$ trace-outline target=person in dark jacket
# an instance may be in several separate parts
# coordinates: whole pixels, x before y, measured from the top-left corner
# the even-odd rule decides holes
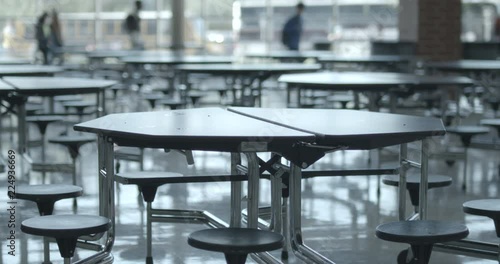
[[[282,34],[282,42],[288,49],[293,50],[298,50],[301,36],[303,23],[301,15],[305,7],[303,3],[299,3],[296,7],[297,11],[295,15],[288,19],[284,26]]]
[[[143,49],[144,45],[141,39],[140,32],[140,20],[139,13],[142,8],[142,2],[140,1],[135,1],[135,7],[133,11],[126,17],[125,22],[125,28],[129,36],[129,37],[131,44],[132,49]]]
[[[43,58],[43,64],[47,65],[48,63],[49,65],[49,39],[50,29],[46,23],[48,16],[49,15],[45,12],[39,16],[35,28],[35,39],[36,37],[38,51],[42,52]]]

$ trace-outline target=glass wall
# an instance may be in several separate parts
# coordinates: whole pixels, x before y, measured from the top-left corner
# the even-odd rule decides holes
[[[257,50],[283,49],[280,39],[282,27],[288,18],[294,14],[296,1],[280,0],[185,0],[185,22],[184,30],[187,48],[217,53],[227,53]],[[101,48],[112,49],[129,48],[130,44],[124,28],[124,19],[134,6],[134,0],[87,0],[83,1],[65,0],[0,0],[0,22],[4,27],[2,40],[5,48],[32,52],[35,48],[33,31],[37,16],[44,10],[57,10],[59,14],[65,46],[89,49]],[[369,40],[374,38],[397,39],[397,24],[398,0],[305,0],[306,8],[303,16],[304,26],[302,49],[311,49],[321,42],[335,43],[335,50],[342,46],[349,47],[359,45],[368,47]],[[143,0],[143,9],[141,13],[141,35],[147,49],[167,48],[171,46],[171,21],[172,17],[171,0]]]

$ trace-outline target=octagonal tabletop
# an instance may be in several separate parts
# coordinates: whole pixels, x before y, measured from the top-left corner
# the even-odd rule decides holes
[[[295,72],[305,72],[316,71],[322,68],[319,64],[288,63],[249,63],[247,64],[199,64],[181,65],[176,67],[176,69],[189,72],[196,73],[226,74],[231,73],[236,74],[240,74],[262,72],[280,74],[278,73]]]
[[[411,142],[433,136],[444,135],[445,129],[440,119],[423,117],[352,110],[308,109],[285,109],[232,107],[227,110],[264,121],[316,135],[316,144],[326,146],[339,146],[346,147],[350,149],[371,149],[388,146]]]
[[[348,90],[371,91],[375,89],[385,89],[397,87],[400,85],[408,85],[416,88],[425,89],[433,89],[437,86],[442,85],[454,85],[467,86],[473,84],[473,80],[467,77],[455,76],[424,76],[400,73],[374,72],[320,72],[316,73],[284,74],[277,80],[288,84],[303,85],[312,88],[316,88],[338,90]]]
[[[49,76],[65,71],[62,67],[55,66],[35,65],[0,65],[0,76]]]
[[[426,67],[438,69],[442,70],[457,71],[496,71],[500,70],[500,61],[492,60],[456,60],[452,61],[448,61],[430,62],[425,63]]]
[[[167,65],[190,64],[212,64],[227,63],[231,63],[236,59],[230,56],[203,55],[179,55],[175,54],[171,55],[159,55],[144,54],[142,55],[137,55],[129,56],[121,58],[121,61],[128,64],[154,64]]]
[[[114,143],[123,146],[131,146],[159,148],[205,150],[235,152],[246,151],[279,151],[283,148],[288,148],[293,144],[300,141],[305,142],[313,142],[316,137],[312,134],[292,129],[247,117],[218,108],[198,108],[192,109],[166,111],[158,112],[146,112],[113,114],[75,125],[75,130],[101,134],[111,137]]]
[[[17,92],[21,94],[32,95],[48,95],[67,94],[72,93],[76,94],[87,93],[93,93],[116,84],[117,81],[79,78],[61,77],[3,77],[4,81],[18,89]]]

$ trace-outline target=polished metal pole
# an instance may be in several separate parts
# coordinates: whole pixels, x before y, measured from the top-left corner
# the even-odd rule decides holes
[[[231,181],[231,204],[230,206],[231,210],[230,227],[241,227],[241,208],[242,186],[242,182],[238,181]],[[237,175],[238,171],[237,167],[241,164],[241,155],[238,153],[231,153],[231,175]]]
[[[399,169],[400,182],[398,190],[399,200],[399,220],[403,222],[406,218],[406,179],[406,173],[407,169],[406,168],[406,164],[403,163],[407,159],[408,147],[407,143],[404,143],[400,145],[400,171]]]

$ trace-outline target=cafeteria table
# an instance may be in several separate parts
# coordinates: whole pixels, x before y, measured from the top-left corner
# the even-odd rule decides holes
[[[230,77],[233,87],[229,88],[233,90],[233,97],[234,101],[238,100],[236,93],[235,84],[242,84],[241,91],[242,96],[246,92],[252,96],[252,87],[257,80],[257,90],[258,106],[261,106],[262,102],[261,96],[262,94],[262,86],[263,82],[273,76],[278,76],[285,73],[289,73],[312,72],[320,70],[320,64],[288,63],[250,63],[248,64],[200,64],[180,65],[176,67],[176,71],[180,71],[184,76],[181,77],[181,83],[187,83],[189,74],[199,73]]]
[[[308,167],[329,152],[342,149],[370,149],[400,144],[400,154],[401,168],[394,170],[400,174],[402,183],[399,194],[399,218],[404,221],[406,193],[404,189],[407,169],[411,167],[421,168],[421,180],[419,218],[426,219],[427,203],[427,176],[428,162],[427,158],[431,136],[442,136],[445,132],[441,119],[350,110],[287,109],[245,108],[197,108],[192,109],[157,112],[126,113],[109,115],[75,125],[74,130],[98,134],[98,162],[100,215],[111,218],[112,227],[107,234],[105,249],[88,259],[96,260],[110,256],[115,236],[114,223],[115,219],[114,198],[114,172],[113,145],[123,146],[231,152],[231,174],[237,174],[240,152],[247,156],[248,170],[248,227],[257,228],[258,222],[259,173],[268,169],[259,167],[262,162],[257,156],[256,152],[272,152],[285,158],[292,163],[290,170],[291,180],[289,217],[290,221],[291,247],[298,258],[310,263],[334,263],[303,243],[301,224],[301,170]],[[241,217],[241,211],[237,202],[241,197],[241,184],[232,184],[231,226],[239,226]],[[408,148],[407,143],[421,140],[421,164],[411,161],[407,157]],[[256,257],[267,263],[281,263],[266,252]]]
[[[250,58],[266,59],[270,59],[277,60],[281,62],[303,62],[308,59],[313,59],[316,61],[322,56],[332,55],[334,53],[331,51],[316,51],[312,50],[304,51],[282,50],[275,50],[262,53],[245,53],[244,56]]]
[[[445,71],[451,71],[465,73],[474,72],[478,73],[485,72],[490,72],[488,71],[496,72],[500,71],[500,61],[492,60],[457,60],[453,61],[448,61],[426,62],[425,67],[438,70]]]
[[[53,76],[54,74],[63,72],[65,70],[61,67],[56,66],[34,65],[0,65],[0,76]]]
[[[98,115],[105,113],[104,89],[116,84],[116,81],[79,78],[57,77],[3,77],[2,82],[15,88],[9,91],[9,100],[11,104],[17,106],[18,126],[18,153],[25,154],[27,150],[26,115],[25,105],[26,101],[29,96],[46,96],[52,98],[57,95],[82,94],[96,94],[96,106],[98,106]]]
[[[409,69],[411,63],[416,60],[416,56],[404,55],[380,55],[358,56],[332,55],[325,55],[318,58],[319,63],[321,63],[325,69],[330,69],[334,68],[338,64],[343,64],[358,65],[368,67],[378,71],[383,70],[392,70],[401,71],[397,66],[407,66]]]
[[[8,56],[0,56],[0,65],[22,65],[29,64],[32,62],[28,59],[23,58]]]
[[[236,59],[231,56],[203,55],[177,55],[179,54],[163,55],[149,54],[145,53],[145,54],[126,56],[121,58],[121,61],[127,64],[136,65],[143,65],[147,64],[160,65],[167,65],[190,64],[200,64],[231,63]]]
[[[500,90],[498,87],[498,74],[500,71],[500,61],[490,60],[456,60],[453,61],[426,62],[425,67],[431,70],[447,73],[454,73],[468,76],[477,82],[477,84],[485,88],[485,92],[489,99],[496,99],[497,103],[500,99]],[[476,93],[474,89],[473,91],[474,95]]]
[[[174,66],[185,64],[229,64],[236,60],[231,56],[205,55],[186,55],[182,53],[162,54],[153,54],[143,53],[143,54],[128,56],[121,58],[121,61],[125,63],[129,69],[136,71],[138,66],[153,65],[159,68],[165,75],[167,79],[169,87],[168,88],[172,95],[175,90],[175,77]]]
[[[278,81],[287,84],[287,105],[291,105],[291,91],[297,91],[297,103],[300,107],[300,91],[303,89],[333,91],[341,91],[366,92],[372,95],[369,109],[375,110],[374,94],[381,93],[389,93],[391,96],[391,111],[395,110],[396,93],[403,92],[434,91],[441,87],[454,87],[460,94],[462,88],[474,84],[473,80],[467,77],[453,76],[432,76],[397,73],[371,72],[319,72],[317,73],[285,74],[278,78]],[[441,110],[444,111],[446,106],[447,93],[443,93],[441,97]],[[457,100],[457,110],[459,105]]]

